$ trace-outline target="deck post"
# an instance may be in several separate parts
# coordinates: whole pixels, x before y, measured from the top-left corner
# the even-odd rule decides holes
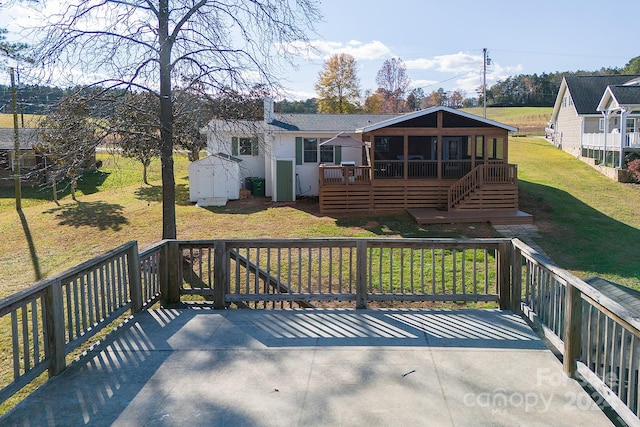
[[[57,279],[52,285],[47,287],[44,300],[47,337],[47,345],[50,361],[48,372],[49,377],[59,375],[66,367],[65,334],[65,329],[64,306],[61,280]]]
[[[517,313],[521,311],[522,280],[522,254],[521,249],[511,244],[513,249],[512,254],[512,268],[511,272],[512,274],[511,281],[512,285],[511,294],[511,310]]]
[[[510,305],[511,303],[510,268],[511,266],[510,261],[511,243],[506,241],[498,244],[497,253],[497,280],[498,284],[499,306],[500,310],[507,310],[511,309]]]
[[[580,290],[570,283],[567,283],[565,299],[565,310],[566,312],[564,322],[564,345],[563,368],[566,375],[575,379],[577,368],[577,361],[580,357],[582,316],[582,299]]]
[[[143,302],[142,292],[140,260],[137,243],[134,241],[127,254],[127,270],[129,281],[129,289],[131,304],[131,310],[133,314],[141,311]]]
[[[214,243],[214,308],[220,310],[225,309],[225,297],[227,289],[228,277],[228,266],[229,264],[227,251],[225,242],[221,240],[216,240]]]
[[[367,309],[367,241],[359,238],[356,242],[356,309]]]
[[[161,305],[164,306],[180,302],[180,289],[182,278],[180,275],[180,264],[181,262],[178,243],[173,240],[167,240],[160,254],[160,275]]]
[[[167,262],[168,242],[165,240],[160,248],[158,259],[158,272],[159,280],[160,298],[160,302],[161,306],[165,307],[168,303],[168,269]]]

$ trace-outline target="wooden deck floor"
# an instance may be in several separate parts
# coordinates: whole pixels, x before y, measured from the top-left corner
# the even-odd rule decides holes
[[[434,224],[463,223],[479,223],[488,222],[493,225],[533,224],[533,216],[527,213],[520,211],[478,211],[472,212],[450,211],[445,211],[429,208],[411,208],[406,210],[419,225]]]

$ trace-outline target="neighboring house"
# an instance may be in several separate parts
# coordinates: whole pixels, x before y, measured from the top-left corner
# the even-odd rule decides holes
[[[633,153],[640,151],[640,75],[600,75],[598,76],[571,76],[563,78],[556,100],[550,121],[555,131],[552,137],[553,143],[567,152],[591,164],[620,169],[624,167],[626,158]]]
[[[40,178],[31,173],[44,167],[44,158],[33,150],[33,146],[38,137],[37,129],[25,128],[19,128],[19,138],[20,152],[19,156],[20,160],[20,171],[24,181],[35,183]],[[14,128],[0,128],[0,186],[9,186],[14,185],[14,154],[15,150],[14,133]]]
[[[371,211],[423,208],[472,212],[487,211],[501,211],[518,212],[517,169],[508,163],[508,134],[516,128],[446,107],[436,107],[402,115],[371,115],[277,114],[273,112],[273,102],[266,101],[264,122],[229,122],[214,120],[203,131],[208,133],[208,149],[210,153],[224,153],[242,159],[242,176],[264,177],[266,185],[266,195],[277,201],[292,201],[301,196],[319,196],[320,212]]]

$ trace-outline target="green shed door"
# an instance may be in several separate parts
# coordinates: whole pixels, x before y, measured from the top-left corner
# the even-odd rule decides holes
[[[276,197],[278,202],[286,202],[295,200],[294,199],[293,164],[293,160],[276,160]]]

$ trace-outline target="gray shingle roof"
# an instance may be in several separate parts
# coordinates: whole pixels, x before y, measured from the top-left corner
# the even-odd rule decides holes
[[[37,133],[38,129],[30,128],[19,128],[19,141],[21,149],[31,149],[34,142],[36,142],[38,138]],[[14,128],[0,128],[0,150],[13,150],[14,146]]]
[[[579,115],[593,114],[600,115],[597,109],[599,102],[607,86],[614,86],[621,85],[635,78],[640,77],[639,75],[600,75],[596,76],[569,76],[564,78],[574,103],[574,105]]]
[[[398,116],[399,115],[381,114],[376,115],[372,114],[293,114],[275,113],[275,119],[269,126],[270,130],[276,131],[321,132],[337,133],[338,132],[352,132],[356,129],[360,128]]]
[[[640,105],[640,86],[630,86],[618,85],[616,86],[610,86],[611,92],[620,105]]]

